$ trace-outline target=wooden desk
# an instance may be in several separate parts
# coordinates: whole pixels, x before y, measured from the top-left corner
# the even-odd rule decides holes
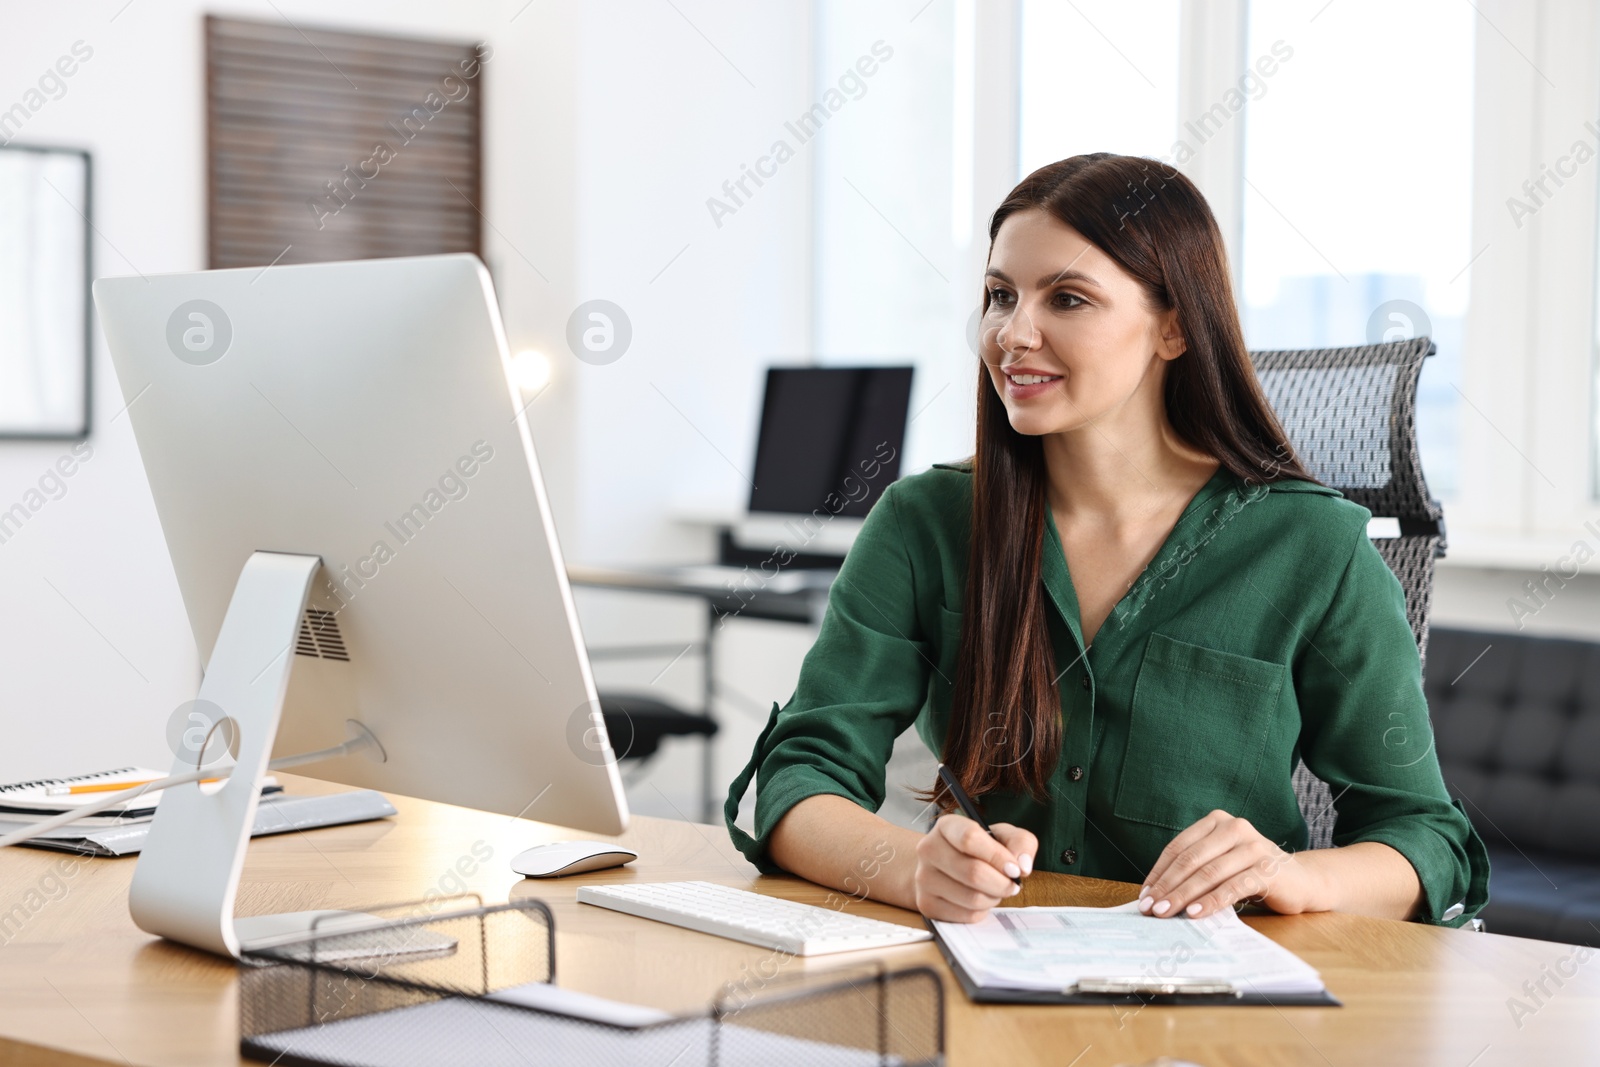
[[[1570,946],[1341,915],[1251,916],[1248,921],[1316,966],[1345,1008],[1107,1008],[976,1007],[947,980],[947,1043],[950,1063],[1091,1067],[1143,1064],[1162,1053],[1207,1065],[1431,1064],[1441,1067],[1576,1063],[1600,1061],[1600,953],[1593,954],[1518,1025],[1507,1002],[1549,969],[1574,967]],[[557,921],[559,985],[674,1011],[703,1009],[726,982],[772,957],[772,952],[574,903],[576,884],[612,880],[704,879],[820,904],[828,892],[795,879],[757,877],[718,828],[640,817],[621,839],[642,853],[630,867],[553,882],[522,881],[506,867],[513,854],[535,843],[577,836],[552,826],[396,797],[397,819],[257,840],[250,848],[240,893],[241,913],[369,905],[419,898],[429,890],[475,890],[492,903],[534,894],[550,902]],[[238,1064],[235,968],[226,961],[151,938],[134,928],[125,901],[133,860],[78,859],[35,849],[0,850],[0,1067],[18,1064]],[[1135,886],[1041,873],[1029,879],[1025,902],[1109,904],[1132,898]],[[891,965],[930,964],[949,976],[934,947],[919,944],[884,953]],[[789,960],[784,971],[821,972],[849,964],[848,956]],[[915,924],[911,914],[871,902],[850,906],[864,914]],[[308,793],[327,786],[285,775],[289,788]]]

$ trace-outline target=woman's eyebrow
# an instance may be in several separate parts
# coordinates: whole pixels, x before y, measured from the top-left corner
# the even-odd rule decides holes
[[[1098,282],[1090,276],[1082,272],[1069,268],[1065,268],[1058,272],[1042,276],[1036,283],[1036,288],[1045,289],[1065,281],[1075,281],[1082,282],[1095,287],[1100,287]],[[1008,284],[1016,284],[1004,272],[996,268],[988,268],[985,273],[985,277],[993,277]]]

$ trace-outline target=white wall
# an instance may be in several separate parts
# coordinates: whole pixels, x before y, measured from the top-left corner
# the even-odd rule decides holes
[[[208,12],[322,27],[490,41],[495,53],[485,66],[487,251],[513,347],[540,349],[554,361],[553,384],[529,408],[560,534],[569,559],[591,561],[690,558],[710,551],[705,534],[670,520],[675,502],[700,495],[740,501],[744,481],[717,452],[748,469],[764,363],[808,350],[810,164],[798,159],[719,229],[704,202],[768,145],[782,121],[810,105],[810,5],[799,2],[755,8],[725,0],[574,5],[492,0],[445,5],[371,0],[243,2],[220,8],[179,0],[156,4],[111,0],[70,6],[5,5],[7,33],[0,40],[0,98],[8,105],[78,39],[95,49],[62,96],[31,117],[16,142],[77,146],[95,155],[95,275],[189,271],[205,266],[202,16]],[[0,691],[0,779],[78,772],[131,762],[165,766],[165,721],[198,685],[199,666],[111,365],[97,337],[93,455],[55,500],[0,551]],[[702,614],[691,604],[579,594],[586,636],[595,645],[696,634]],[[566,319],[579,301],[600,297],[622,304],[635,326],[632,349],[608,367],[581,363],[565,347]],[[746,674],[741,686],[768,700],[787,696],[807,637],[756,628],[732,639]],[[0,501],[16,501],[68,445],[0,444]],[[699,688],[698,662],[690,655],[663,675],[664,661],[598,668],[602,683],[629,680],[692,700]],[[697,796],[685,751],[664,758],[640,808],[668,815]],[[723,752],[747,751],[757,723],[726,726]]]
[[[575,18],[567,6],[505,2],[438,4],[349,0],[336,5],[289,0],[237,3],[219,9],[192,2],[135,3],[109,0],[79,5],[5,5],[6,33],[0,37],[0,101],[19,100],[45,69],[80,40],[93,50],[61,95],[31,116],[14,141],[88,148],[94,155],[95,274],[180,272],[204,267],[204,186],[202,17],[206,11],[309,25],[492,41],[497,54],[484,68],[488,104],[486,200],[494,227],[543,266],[545,283],[491,230],[489,249],[513,343],[550,347],[560,339],[575,290],[576,86]],[[92,457],[69,482],[68,494],[39,511],[0,551],[0,648],[1,780],[138,762],[163,767],[169,758],[162,732],[171,712],[194,693],[200,668],[111,366],[97,336]],[[570,443],[572,383],[558,383],[539,403],[536,425],[559,522],[571,537],[576,479]],[[16,501],[68,445],[7,443],[0,445],[0,501]]]
[[[0,548],[0,598],[10,609],[0,615],[0,680],[6,742],[0,749],[0,779],[60,773],[135,762],[164,766],[169,758],[160,736],[166,717],[197,684],[196,658],[126,418],[111,419],[123,407],[102,345],[95,350],[93,456],[70,481],[68,495],[36,514],[23,530]],[[94,155],[94,206],[100,238],[93,247],[96,274],[171,272],[202,266],[203,215],[200,26],[199,5],[137,5],[116,17],[118,4],[41,5],[7,4],[8,31],[0,40],[0,100],[17,101],[45,69],[81,39],[94,52],[70,80],[65,95],[46,104],[16,135],[17,142],[87,147]],[[15,501],[66,445],[8,443],[0,447],[0,500]]]
[[[573,384],[577,536],[563,541],[569,557],[587,562],[703,560],[713,551],[708,532],[671,518],[687,502],[710,500],[737,507],[746,501],[765,364],[807,350],[809,319],[809,243],[810,165],[805,155],[789,161],[719,227],[705,203],[767,150],[787,119],[810,105],[810,4],[658,3],[585,4],[579,37],[578,228],[578,300],[605,299],[622,306],[633,326],[632,346],[615,363],[581,363],[563,348],[557,370]],[[722,732],[715,749],[716,780],[723,784],[738,770],[765,718],[767,700],[787,698],[808,638],[796,628],[736,623],[719,633],[720,675],[732,699],[721,702]],[[697,601],[579,591],[577,602],[590,646],[674,642],[680,647],[703,637],[706,610]],[[699,819],[699,742],[668,742],[646,779],[629,790],[634,811]],[[647,692],[692,709],[700,704],[701,660],[693,653],[595,665],[600,687]]]
[[[580,386],[578,478],[590,489],[580,504],[584,557],[679,559],[701,545],[662,521],[672,498],[711,497],[742,503],[746,498],[765,363],[806,350],[808,328],[809,168],[803,156],[786,164],[735,214],[715,222],[705,203],[767,150],[787,118],[809,106],[809,5],[680,4],[640,3],[585,5],[581,33],[578,222],[579,299],[605,298],[622,306],[633,323],[633,345],[619,360],[601,367],[566,358],[563,364]]]

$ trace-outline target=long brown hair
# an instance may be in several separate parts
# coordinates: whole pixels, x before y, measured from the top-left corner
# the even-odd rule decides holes
[[[1176,308],[1187,349],[1167,365],[1163,395],[1167,419],[1183,442],[1212,456],[1250,486],[1289,478],[1317,481],[1302,467],[1259,385],[1245,347],[1219,228],[1202,194],[1185,176],[1153,159],[1098,153],[1071,157],[1038,169],[1016,186],[994,213],[989,226],[991,249],[1005,219],[1023,209],[1043,209],[1080,233],[1144,286],[1148,307],[1163,312]],[[973,478],[973,513],[964,619],[943,761],[972,796],[999,791],[1026,793],[1044,802],[1060,751],[1061,714],[1041,576],[1046,500],[1046,472],[1041,439],[1014,431],[984,363],[980,359]],[[932,792],[949,809],[949,794],[936,784]],[[989,310],[989,289],[984,285],[983,311]]]

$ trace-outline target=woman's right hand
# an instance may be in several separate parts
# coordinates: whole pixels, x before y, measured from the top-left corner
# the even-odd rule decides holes
[[[977,823],[960,814],[944,814],[917,843],[914,882],[916,906],[923,915],[936,920],[967,923],[980,921],[1005,899],[1021,891],[1017,880],[1031,873],[1033,857],[1037,854],[1038,842],[1032,832],[1007,824],[993,824],[993,837]]]

